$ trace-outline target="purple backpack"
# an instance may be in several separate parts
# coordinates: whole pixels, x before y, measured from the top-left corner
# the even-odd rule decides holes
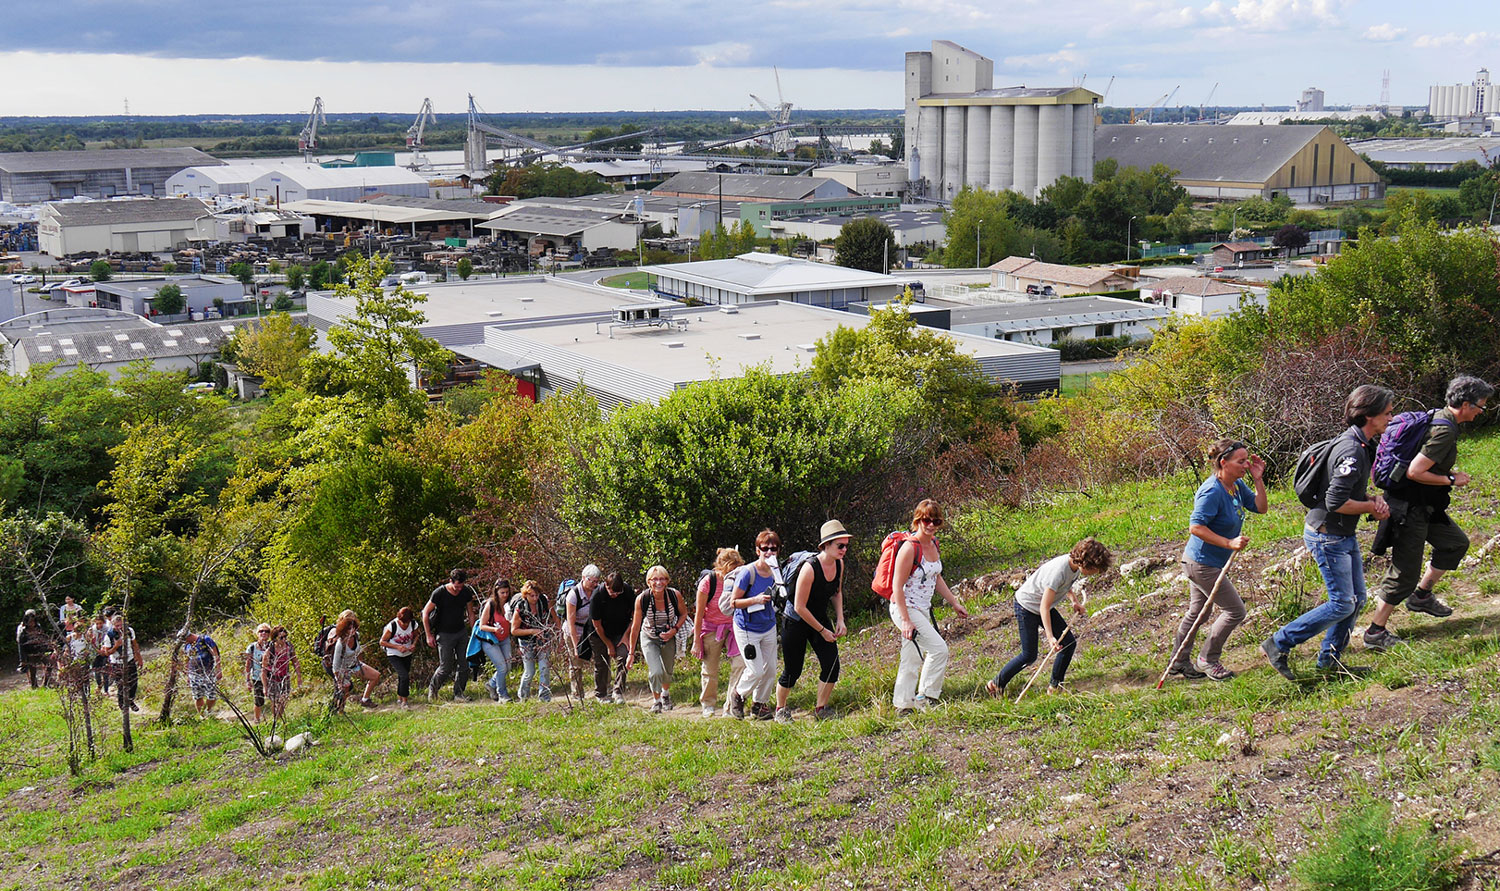
[[[1402,413],[1392,418],[1385,432],[1380,438],[1371,471],[1371,477],[1377,485],[1388,490],[1405,482],[1407,469],[1425,442],[1432,425],[1436,423],[1448,426],[1455,426],[1448,418],[1436,419],[1436,411],[1412,411]]]

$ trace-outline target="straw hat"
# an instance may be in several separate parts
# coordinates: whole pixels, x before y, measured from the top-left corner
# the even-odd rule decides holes
[[[851,537],[850,533],[846,530],[843,524],[837,520],[830,520],[821,525],[820,534],[819,549],[834,539]]]

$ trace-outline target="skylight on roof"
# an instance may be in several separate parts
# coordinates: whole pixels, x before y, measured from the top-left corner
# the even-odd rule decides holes
[[[184,333],[180,330],[176,329],[169,329],[167,333],[173,337],[182,337]]]
[[[206,337],[196,337],[195,342],[202,345],[207,345],[211,341]]]
[[[78,351],[73,348],[65,348],[62,353],[66,356],[78,356]]]
[[[117,342],[123,342],[129,339],[127,334],[116,334],[114,338]]]
[[[175,339],[163,339],[163,345],[169,347],[174,347],[178,345],[178,341]]]
[[[65,346],[70,346],[74,345],[73,339],[69,338],[59,338],[59,344]]]
[[[142,342],[136,341],[132,341],[130,344],[131,349],[136,350],[144,350],[145,346]]]
[[[219,327],[222,332],[232,334],[235,330],[233,325],[224,324]]]

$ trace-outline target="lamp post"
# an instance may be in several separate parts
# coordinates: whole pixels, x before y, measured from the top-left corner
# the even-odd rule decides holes
[[[1496,204],[1496,198],[1500,198],[1500,186],[1498,186],[1492,197],[1492,201],[1487,224],[1487,228],[1493,228],[1493,221]]]
[[[976,227],[976,268],[983,268],[980,246],[980,239],[982,227],[984,220],[980,218]]]
[[[1137,218],[1136,216],[1131,216],[1127,222],[1127,238],[1126,243],[1127,253],[1126,260],[1129,261],[1130,259],[1131,240],[1130,236],[1131,232],[1131,226]]]

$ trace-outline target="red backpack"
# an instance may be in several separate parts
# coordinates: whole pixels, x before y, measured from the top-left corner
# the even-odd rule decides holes
[[[916,540],[917,536],[915,532],[898,530],[889,534],[882,542],[880,556],[872,582],[872,589],[881,599],[890,600],[893,593],[893,583],[896,557],[903,543]],[[913,571],[921,561],[921,551],[919,543],[913,562]],[[938,543],[934,540],[935,548]]]

